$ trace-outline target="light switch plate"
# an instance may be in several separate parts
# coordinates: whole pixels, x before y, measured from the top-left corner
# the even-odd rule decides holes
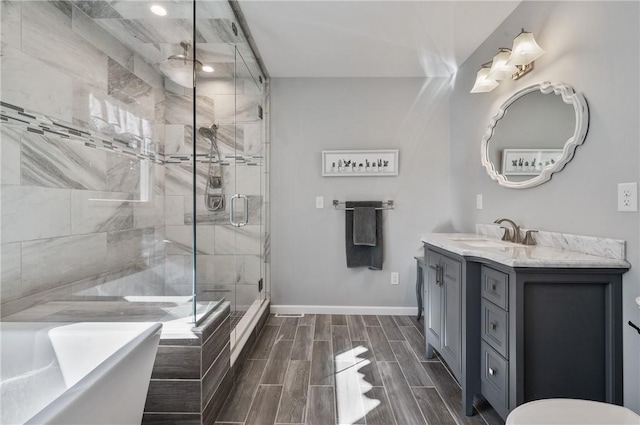
[[[317,196],[316,199],[316,208],[320,208],[318,209],[324,208],[324,197],[322,196]]]
[[[638,212],[638,191],[637,182],[632,182],[630,183],[622,183],[618,184],[618,211],[627,212]]]

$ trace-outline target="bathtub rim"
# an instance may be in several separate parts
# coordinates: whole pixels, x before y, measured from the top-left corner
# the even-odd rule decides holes
[[[142,323],[149,323],[148,327],[135,337],[130,340],[94,368],[77,382],[53,400],[41,410],[37,412],[24,422],[24,425],[32,425],[52,422],[65,408],[76,400],[83,394],[84,390],[94,385],[104,377],[105,373],[122,363],[137,347],[145,341],[157,335],[159,341],[162,328],[162,323],[154,322],[130,322],[131,324],[139,325]],[[103,325],[108,323],[112,324],[125,325],[129,322],[81,322],[63,323],[58,322],[57,325],[66,325],[82,323],[93,323]]]

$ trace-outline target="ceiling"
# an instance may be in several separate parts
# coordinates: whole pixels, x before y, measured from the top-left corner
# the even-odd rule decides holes
[[[240,6],[270,77],[442,77],[451,75],[518,5],[521,1],[403,1],[399,0],[371,1],[291,0],[287,1],[255,0],[239,0]]]

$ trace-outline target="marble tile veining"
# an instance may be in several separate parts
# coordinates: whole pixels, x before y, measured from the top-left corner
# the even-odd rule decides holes
[[[259,225],[249,225],[240,227],[236,227],[229,225],[216,226],[215,239],[215,254],[249,254],[260,255],[260,233],[261,229]]]
[[[243,284],[257,285],[260,278],[264,277],[262,270],[262,260],[259,255],[243,255],[242,259],[244,263],[244,274],[242,280]]]
[[[2,221],[2,242],[5,243],[69,235],[71,230],[70,219],[70,190],[34,187],[14,186],[4,186],[2,190]]]
[[[133,70],[134,74],[147,84],[156,89],[163,90],[163,83],[164,77],[150,65],[139,55],[134,55],[133,60]]]
[[[164,196],[158,195],[152,195],[147,201],[134,203],[133,210],[134,226],[137,228],[142,228],[160,226],[164,226],[164,204],[165,206]]]
[[[191,267],[192,261],[191,255],[165,255],[165,284],[164,295],[188,295],[192,293],[192,283],[193,279]]]
[[[169,255],[189,255],[193,249],[193,226],[187,225],[183,225],[179,226],[165,226],[165,236],[166,253]],[[201,253],[206,253],[200,248],[197,250]]]
[[[130,263],[146,263],[148,259],[154,256],[155,248],[155,232],[153,228],[148,228],[144,229],[131,229],[109,232],[106,237],[106,248],[107,250],[105,260],[108,269],[116,269]]]
[[[2,284],[0,286],[0,295],[3,303],[20,297],[22,293],[21,276],[21,243],[11,243],[7,244],[3,243],[1,246],[1,263],[0,276]]]
[[[234,43],[244,41],[243,35],[239,32],[237,37],[233,32],[232,27],[232,19],[198,19],[196,23],[196,28],[202,38],[202,42],[209,43]]]
[[[133,228],[134,223],[133,218],[133,204],[129,202],[117,201],[129,198],[131,195],[124,193],[109,193],[80,190],[71,190],[71,229],[73,234],[79,234],[94,233],[128,229]],[[111,198],[115,200],[108,200]]]
[[[68,283],[106,271],[105,259],[107,255],[107,233],[102,233],[63,237],[26,242],[22,243],[22,280],[24,285],[30,293],[39,292],[63,284]]]
[[[165,196],[165,225],[180,225],[184,224],[184,198],[181,196]]]
[[[150,28],[151,34],[145,34],[146,29],[140,28],[136,25],[136,20],[114,19],[96,19],[94,22],[103,28],[106,32],[110,34],[126,47],[132,51],[142,56],[147,63],[156,64],[166,59],[167,55],[162,50],[159,45],[160,39],[156,44],[148,41],[158,32]]]
[[[71,3],[61,2],[33,1],[32,2],[22,2],[22,50],[26,53],[43,61],[62,71],[69,76],[81,79],[97,87],[107,87],[107,55],[72,31]],[[67,8],[64,12],[56,6]]]
[[[132,194],[134,199],[140,199],[141,179],[150,177],[142,174],[145,171],[141,165],[141,159],[114,154],[110,154],[107,158],[106,190],[114,192],[122,192]]]
[[[189,165],[171,164],[166,166],[165,181],[165,193],[168,195],[191,195],[193,192],[193,166]],[[206,185],[206,181],[208,169],[201,165],[196,168],[196,175],[197,193],[203,195]]]
[[[576,252],[619,260],[626,260],[626,241],[592,236],[577,235],[559,232],[553,232],[540,230],[533,235],[537,246],[543,246]],[[502,231],[499,226],[492,224],[476,224],[476,233],[488,235],[498,238],[502,237]],[[529,229],[521,229],[523,234]]]
[[[106,165],[107,153],[85,146],[75,141],[70,141],[28,132],[24,132],[22,138],[22,145],[21,166],[22,184],[27,185],[63,188],[76,189],[106,190]]]
[[[16,49],[2,46],[2,72],[0,76],[2,87],[2,101],[6,102],[59,119],[71,122],[73,105],[73,81],[72,77],[51,66]]]
[[[21,2],[15,1],[2,0],[0,3],[0,42],[3,48],[6,46],[10,46],[19,49],[21,46]]]
[[[221,284],[232,285],[240,282],[243,273],[244,263],[238,257],[231,255],[198,255],[196,259],[197,263],[196,272],[198,285],[204,285]]]
[[[192,125],[193,119],[193,102],[191,96],[172,94],[168,93],[165,98],[165,120],[167,124]],[[214,122],[218,122],[215,114],[214,103],[214,99],[203,96],[196,96],[196,126],[209,126]]]
[[[21,163],[21,131],[14,127],[8,125],[2,124],[0,128],[1,151],[0,156],[1,160],[0,183],[4,185],[19,185],[21,181],[20,165]]]
[[[113,60],[115,60],[123,66],[130,70],[134,70],[134,56],[132,52],[99,25],[83,11],[78,8],[73,8],[72,27],[74,32],[82,37],[98,49],[105,53]],[[86,4],[94,2],[87,1],[82,3]]]

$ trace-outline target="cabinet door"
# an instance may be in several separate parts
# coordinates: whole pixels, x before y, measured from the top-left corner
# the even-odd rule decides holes
[[[442,300],[442,290],[440,285],[438,276],[441,259],[441,255],[426,249],[426,259],[427,269],[425,285],[425,305],[426,307],[425,316],[427,335],[427,342],[439,351],[441,347],[442,317],[442,310],[441,306]]]
[[[443,286],[441,287],[443,292],[444,323],[442,345],[442,352],[443,356],[451,368],[455,370],[461,370],[461,339],[462,335],[461,320],[461,263],[448,257],[442,256],[442,262],[443,270],[442,274]]]

